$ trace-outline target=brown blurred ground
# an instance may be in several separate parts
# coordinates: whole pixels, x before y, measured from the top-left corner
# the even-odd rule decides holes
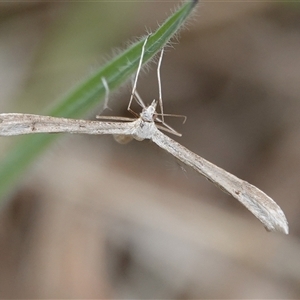
[[[165,112],[185,114],[189,120],[182,126],[178,120],[170,120],[170,124],[184,134],[178,140],[191,150],[240,177],[256,185],[273,197],[286,213],[290,226],[290,236],[267,233],[259,222],[235,200],[219,191],[209,182],[180,165],[171,157],[149,142],[133,142],[125,146],[115,143],[111,137],[65,136],[40,158],[2,208],[0,215],[0,298],[6,298],[250,298],[300,298],[300,252],[298,215],[300,208],[300,5],[294,4],[203,2],[187,28],[182,32],[178,43],[165,54],[162,71]],[[39,113],[109,56],[112,48],[124,45],[129,39],[145,34],[145,27],[155,29],[157,22],[161,23],[174,4],[159,2],[141,3],[116,2],[108,3],[38,3],[0,4],[0,111]],[[147,103],[158,96],[154,63],[152,69],[141,77],[138,90]],[[113,115],[125,115],[130,85],[113,95],[110,105]],[[3,155],[13,139],[1,138],[0,149]]]

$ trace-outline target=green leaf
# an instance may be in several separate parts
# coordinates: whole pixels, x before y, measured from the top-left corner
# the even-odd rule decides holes
[[[142,39],[117,56],[80,84],[73,89],[69,94],[59,101],[55,107],[43,115],[73,118],[79,118],[83,116],[98,104],[100,99],[104,98],[105,93],[105,89],[100,78],[104,77],[109,85],[110,90],[114,90],[127,80],[132,75],[136,72],[144,39]],[[10,193],[20,177],[43,150],[44,150],[60,135],[40,134],[19,138],[18,142],[9,152],[5,158],[1,159],[0,168],[0,198],[2,199]],[[165,46],[183,24],[191,12],[197,1],[190,1],[185,3],[158,28],[149,38],[145,48],[144,63],[150,60],[161,48]]]

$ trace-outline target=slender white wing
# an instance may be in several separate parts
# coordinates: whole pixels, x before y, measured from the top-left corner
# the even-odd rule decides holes
[[[36,133],[58,133],[63,132],[74,133],[93,134],[97,135],[103,134],[132,135],[137,122],[122,123],[120,122],[109,122],[91,121],[62,118],[57,118],[53,117],[29,114],[7,113],[0,114],[0,135],[7,136]]]
[[[198,172],[214,183],[216,186],[230,194],[239,201],[260,220],[268,231],[279,231],[288,234],[288,224],[285,215],[279,206],[267,195],[256,187],[243,180],[242,180],[222,169],[204,159],[181,145],[158,130],[153,133],[152,139],[154,143],[174,156],[178,159]]]

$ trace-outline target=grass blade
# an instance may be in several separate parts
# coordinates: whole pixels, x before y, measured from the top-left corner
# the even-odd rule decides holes
[[[127,80],[137,69],[142,45],[144,40],[141,40],[130,47],[113,59],[92,75],[72,90],[69,94],[59,101],[53,109],[43,114],[60,117],[80,118],[99,103],[99,99],[104,98],[105,93],[105,89],[100,78],[105,77],[111,90],[115,89]],[[5,158],[1,159],[0,168],[0,200],[9,194],[20,177],[43,150],[45,150],[58,135],[40,134],[18,138],[18,142],[9,152]],[[152,34],[147,43],[144,58],[144,62],[149,61],[177,32],[190,14],[197,1],[190,1],[185,3],[173,14]]]

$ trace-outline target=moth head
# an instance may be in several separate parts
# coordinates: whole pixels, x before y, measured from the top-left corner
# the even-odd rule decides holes
[[[141,115],[140,115],[143,120],[143,121],[147,122],[151,122],[155,121],[155,120],[157,116],[156,109],[157,105],[157,101],[154,99],[150,105],[144,108],[143,109]]]

